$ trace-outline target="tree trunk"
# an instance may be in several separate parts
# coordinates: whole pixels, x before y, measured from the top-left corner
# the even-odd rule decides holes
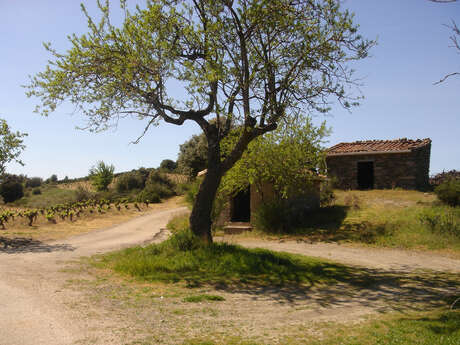
[[[213,136],[212,134],[207,135],[208,145],[208,166],[207,171],[201,184],[193,206],[192,212],[190,218],[190,226],[192,233],[199,237],[206,245],[212,243],[212,235],[211,231],[212,219],[211,217],[214,201],[223,175],[220,160],[220,145],[217,139],[217,135]]]
[[[190,223],[191,231],[205,243],[208,244],[212,243],[212,236],[211,229],[212,221],[211,216],[214,200],[222,177],[220,173],[214,169],[208,169],[195,200],[190,218]]]

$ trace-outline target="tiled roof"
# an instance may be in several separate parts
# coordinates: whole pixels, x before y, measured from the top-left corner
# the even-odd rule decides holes
[[[332,147],[327,150],[327,155],[333,155],[367,153],[404,152],[411,151],[411,150],[425,146],[431,143],[431,139],[428,138],[424,139],[411,140],[406,138],[391,140],[378,140],[358,141],[350,143],[340,143]]]

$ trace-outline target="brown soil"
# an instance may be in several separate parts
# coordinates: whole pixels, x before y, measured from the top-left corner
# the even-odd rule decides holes
[[[347,283],[341,283],[335,286],[233,287],[188,287],[184,284],[148,284],[127,280],[112,273],[91,267],[78,258],[137,244],[163,240],[167,234],[163,229],[168,219],[179,212],[186,212],[185,207],[155,211],[117,226],[72,237],[61,241],[14,244],[0,250],[0,340],[2,345],[57,345],[78,344],[82,345],[119,344],[181,344],[185,339],[200,338],[214,339],[217,343],[231,336],[259,340],[267,344],[305,344],[313,336],[321,334],[321,322],[335,322],[351,324],[389,312],[427,310],[446,305],[446,297],[458,295],[460,284],[460,261],[439,256],[406,251],[349,247],[330,244],[314,244],[292,241],[282,242],[230,237],[225,240],[252,247],[260,247],[320,257],[363,267],[376,278],[369,286],[358,287]],[[185,302],[184,297],[204,293],[222,296],[226,301],[191,303]]]

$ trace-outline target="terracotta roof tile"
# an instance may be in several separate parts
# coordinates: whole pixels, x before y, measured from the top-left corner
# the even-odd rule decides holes
[[[402,138],[403,139],[389,140],[378,140],[358,141],[350,143],[340,143],[326,150],[328,155],[345,154],[362,153],[367,152],[371,153],[380,152],[390,152],[409,151],[421,147],[425,146],[431,143],[431,139],[428,138],[424,139],[410,140],[412,139]]]

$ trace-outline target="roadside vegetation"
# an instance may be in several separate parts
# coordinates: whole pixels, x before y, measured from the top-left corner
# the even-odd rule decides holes
[[[379,246],[418,249],[444,249],[460,252],[460,208],[447,205],[440,202],[435,194],[404,190],[372,190],[368,191],[335,191],[333,200],[327,205],[316,211],[301,216],[293,217],[283,208],[278,204],[269,204],[261,207],[256,215],[256,227],[260,233],[279,236],[303,236],[312,241],[325,241],[348,242]]]
[[[280,286],[286,285],[311,286],[319,284],[335,284],[339,281],[352,281],[357,284],[368,284],[373,281],[371,276],[366,276],[364,272],[341,265],[293,254],[279,253],[261,249],[247,249],[239,246],[222,243],[215,243],[205,246],[188,231],[179,231],[165,241],[159,244],[153,244],[146,247],[136,247],[104,255],[98,258],[95,264],[99,267],[109,268],[132,277],[151,282],[159,281],[164,282],[184,282],[188,285],[199,286],[204,284],[216,286],[248,285],[261,286],[267,286],[271,285]]]
[[[125,173],[113,174],[113,166],[100,162],[90,170],[90,177],[60,182],[55,174],[45,181],[41,178],[18,175],[5,174],[3,179],[0,183],[0,194],[3,199],[3,205],[0,205],[0,237],[12,238],[17,237],[29,237],[34,239],[45,240],[60,238],[77,233],[86,232],[99,227],[109,226],[128,219],[151,209],[153,204],[158,204],[172,197],[182,193],[181,183],[186,183],[186,178],[175,174],[171,168],[173,164],[167,161],[162,168],[154,169],[148,169],[142,168]],[[175,205],[180,202],[177,197],[166,203],[170,206]]]

